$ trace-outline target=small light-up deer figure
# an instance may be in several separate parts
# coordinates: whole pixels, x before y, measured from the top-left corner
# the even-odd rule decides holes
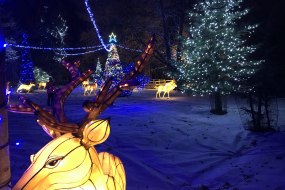
[[[39,82],[38,85],[38,89],[45,89],[46,87],[46,82]]]
[[[87,85],[89,84],[89,79],[86,80],[82,82],[82,86],[83,88]]]
[[[88,84],[84,86],[84,96],[87,94],[91,95],[93,91],[94,95],[96,92],[97,87],[97,83],[92,83],[94,84]]]
[[[23,84],[20,85],[16,91],[17,93],[21,91],[22,90],[27,90],[25,91],[30,92],[33,86],[35,86],[35,84],[31,83],[29,85]]]
[[[177,86],[175,82],[175,80],[170,81],[172,82],[167,83],[164,85],[160,85],[157,90],[156,97],[157,99],[158,97],[161,98],[161,92],[165,92],[164,93],[162,97],[163,98],[164,98],[166,93],[168,94],[168,98],[170,98],[169,93],[170,91],[174,90],[175,86],[176,88]]]
[[[126,187],[126,178],[123,164],[119,158],[109,153],[105,152],[98,153],[93,146],[104,142],[108,137],[110,133],[110,129],[109,120],[96,119],[120,94],[123,89],[130,88],[128,81],[132,81],[142,70],[147,63],[153,52],[154,36],[153,36],[144,52],[136,63],[135,68],[127,75],[123,78],[119,84],[110,89],[112,83],[112,79],[107,79],[101,90],[97,95],[94,101],[87,101],[83,104],[83,108],[87,113],[80,123],[69,123],[64,113],[64,102],[73,89],[89,77],[93,71],[89,70],[81,75],[72,74],[72,81],[57,91],[55,95],[53,110],[53,114],[27,99],[19,97],[23,105],[10,106],[8,110],[12,112],[29,113],[35,113],[38,117],[37,123],[54,139],[34,155],[31,155],[31,164],[30,166],[13,188],[13,190],[42,190],[47,189],[51,190],[60,189],[113,190],[124,190]],[[68,70],[76,70],[76,65],[64,63]],[[68,67],[75,67],[71,69]]]

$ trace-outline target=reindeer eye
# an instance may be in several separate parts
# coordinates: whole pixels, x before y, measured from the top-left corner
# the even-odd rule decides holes
[[[46,163],[46,167],[49,168],[54,168],[59,164],[62,159],[62,157],[57,157],[59,158],[53,158],[49,159]]]

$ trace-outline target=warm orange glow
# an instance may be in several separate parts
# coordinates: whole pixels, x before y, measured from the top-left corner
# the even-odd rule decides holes
[[[31,88],[36,85],[32,83],[28,84],[30,85],[22,84],[18,87],[18,88],[16,92],[19,92],[21,90],[27,90],[25,91],[30,92]]]
[[[93,83],[95,84],[87,84],[83,86],[84,90],[84,96],[85,96],[87,92],[90,96],[92,93],[92,91],[95,95],[97,87],[97,83]]]
[[[39,82],[38,85],[38,89],[45,89],[46,87],[46,82]]]
[[[107,190],[124,190],[126,187],[126,178],[124,168],[120,159],[111,154],[104,152],[98,154],[93,146],[104,142],[108,137],[110,133],[110,128],[108,120],[97,120],[87,123],[82,132],[81,137],[76,137],[72,134],[68,133],[55,139],[49,143],[34,155],[31,155],[31,165],[13,188],[15,190],[24,189],[22,190],[65,189],[74,189]]]
[[[89,84],[89,80],[88,79],[82,82],[82,86],[84,87]]]
[[[156,97],[156,98],[164,98],[166,93],[168,94],[168,98],[170,98],[169,93],[170,91],[174,90],[175,86],[176,88],[177,86],[174,80],[170,81],[172,82],[167,83],[164,85],[160,85],[157,90]],[[163,96],[161,97],[161,92],[164,92]]]

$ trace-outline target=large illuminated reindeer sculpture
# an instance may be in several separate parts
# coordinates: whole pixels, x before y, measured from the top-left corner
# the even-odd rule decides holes
[[[147,63],[150,57],[153,52],[154,36],[152,36],[151,40],[132,71],[122,79],[120,83],[111,89],[112,79],[108,79],[103,86],[101,90],[97,95],[94,101],[87,101],[83,103],[83,108],[87,113],[80,123],[69,123],[64,113],[64,103],[67,97],[75,87],[88,78],[92,73],[91,69],[79,76],[77,71],[78,66],[64,62],[65,67],[70,71],[73,78],[72,81],[60,89],[56,93],[52,112],[44,109],[42,107],[23,97],[19,97],[23,105],[11,106],[7,109],[12,112],[29,113],[33,113],[38,116],[38,124],[54,139],[34,155],[30,156],[31,164],[13,188],[15,190],[40,190],[71,189],[100,190],[124,190],[126,187],[126,178],[123,164],[119,158],[109,153],[105,152],[98,153],[93,146],[104,142],[108,137],[110,133],[110,129],[109,120],[96,119],[115,99],[120,94],[123,89],[130,88],[129,84],[142,70]]]

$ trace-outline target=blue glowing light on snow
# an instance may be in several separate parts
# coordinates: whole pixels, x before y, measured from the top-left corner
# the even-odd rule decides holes
[[[20,142],[16,142],[15,145],[18,146],[20,145]]]
[[[0,50],[4,49],[6,47],[6,43],[5,43],[3,35],[1,33],[1,29],[0,32]]]

